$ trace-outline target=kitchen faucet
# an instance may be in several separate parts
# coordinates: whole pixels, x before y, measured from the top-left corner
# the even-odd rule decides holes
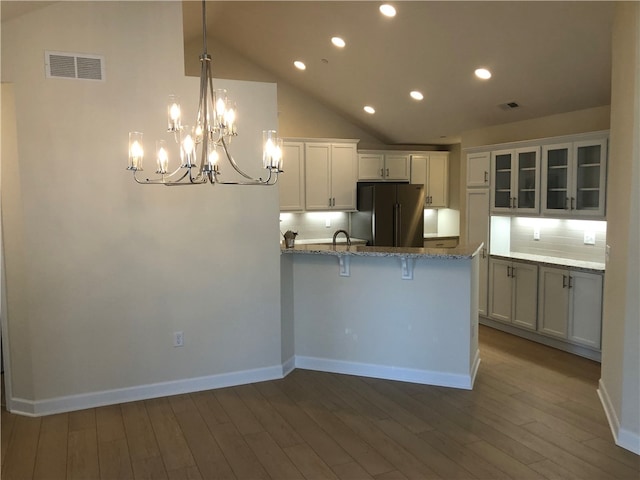
[[[347,231],[342,229],[340,229],[335,232],[333,236],[333,244],[335,247],[336,243],[336,239],[338,235],[338,234],[342,233],[346,236],[347,244],[349,247],[351,244],[351,240],[349,235]]]

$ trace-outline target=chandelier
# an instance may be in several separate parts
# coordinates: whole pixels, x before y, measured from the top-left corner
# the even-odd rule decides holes
[[[235,105],[228,99],[226,89],[214,90],[211,69],[211,57],[207,52],[207,45],[205,0],[202,0],[203,54],[199,57],[201,64],[199,102],[195,125],[191,127],[182,123],[180,102],[177,96],[170,94],[167,111],[168,132],[179,146],[179,165],[174,171],[169,171],[169,156],[166,141],[161,139],[156,142],[156,158],[157,166],[155,178],[140,179],[137,173],[143,171],[142,164],[144,156],[143,137],[142,132],[129,132],[129,153],[127,170],[132,170],[134,179],[138,184],[183,185],[192,185],[208,183],[243,185],[274,185],[282,168],[282,141],[274,130],[263,131],[263,166],[266,170],[265,177],[254,178],[241,169],[229,151],[228,147],[232,138],[237,136],[236,115]],[[224,181],[220,179],[221,173],[219,165],[220,157],[224,157],[231,166],[244,180],[238,181]]]

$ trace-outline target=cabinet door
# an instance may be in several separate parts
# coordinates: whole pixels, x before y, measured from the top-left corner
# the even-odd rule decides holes
[[[427,165],[427,186],[426,190],[427,199],[427,203],[430,208],[442,208],[448,206],[448,153],[430,153]]]
[[[410,183],[415,184],[421,184],[425,185],[425,208],[429,208],[428,201],[427,169],[428,157],[425,155],[411,155],[410,164]]]
[[[410,167],[409,169],[410,161],[409,162],[410,156],[405,154],[385,154],[384,159],[384,176],[386,180],[393,181],[408,181],[410,177]]]
[[[330,190],[331,144],[325,143],[307,143],[305,146],[305,179],[306,199],[305,204],[307,210],[329,210],[332,204]]]
[[[304,143],[300,142],[283,142],[283,160],[284,172],[279,174],[278,181],[280,204],[280,211],[301,211],[305,209],[304,188],[305,181],[304,172]]]
[[[358,179],[366,181],[380,181],[384,179],[384,154],[380,153],[362,153],[358,155]]]
[[[514,177],[514,173],[512,167],[514,153],[511,149],[504,151],[495,151],[491,153],[491,183],[493,187],[491,190],[492,195],[491,210],[495,212],[511,212],[513,207],[513,202],[512,181]]]
[[[583,272],[571,272],[571,299],[569,323],[569,332],[568,337],[570,341],[600,350],[601,342],[602,304],[602,295],[603,279],[602,275]]]
[[[337,210],[356,210],[357,175],[357,153],[355,144],[331,144],[331,187],[332,209]]]
[[[511,323],[512,313],[512,281],[510,274],[511,262],[492,258],[489,262],[489,317],[504,322]]]
[[[538,146],[533,148],[527,148],[517,149],[514,156],[515,164],[515,172],[513,190],[515,196],[513,203],[519,213],[533,213],[537,214],[539,211],[539,194],[540,150]]]
[[[569,302],[569,276],[566,270],[558,269],[547,267],[540,267],[539,280],[538,330],[539,332],[556,337],[566,339],[568,330]]]
[[[490,195],[488,188],[468,189],[466,198],[467,212],[466,220],[467,228],[467,244],[471,245],[483,242],[484,246],[481,252],[480,257],[479,294],[479,314],[487,316],[488,274],[488,257],[489,235],[489,217]]]
[[[606,139],[576,142],[573,144],[575,165],[574,172],[573,192],[571,206],[573,214],[591,216],[597,216],[601,217],[605,215],[605,198],[607,143]]]
[[[532,330],[536,330],[537,318],[538,284],[538,266],[536,265],[517,262],[513,262],[511,273],[514,293],[513,296],[513,324],[522,327]]]
[[[491,156],[489,152],[483,152],[479,153],[467,154],[467,188],[484,187],[489,186]]]
[[[541,187],[542,209],[542,213],[559,214],[570,209],[570,185],[571,176],[570,169],[573,162],[572,160],[573,152],[571,143],[544,146],[542,150],[542,162]]]

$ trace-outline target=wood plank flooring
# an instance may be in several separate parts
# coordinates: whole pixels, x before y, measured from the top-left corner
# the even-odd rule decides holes
[[[640,457],[615,446],[596,392],[600,364],[485,327],[480,327],[481,363],[474,390],[469,391],[300,370],[281,380],[99,408],[39,418],[29,418],[2,412],[2,479],[297,479],[572,479],[640,479]]]

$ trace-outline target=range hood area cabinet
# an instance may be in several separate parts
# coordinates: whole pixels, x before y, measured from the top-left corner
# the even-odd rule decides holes
[[[395,182],[406,181],[408,182],[410,178],[410,154],[402,152],[395,152],[373,151],[364,150],[359,152],[358,157],[358,180],[370,182],[385,181],[391,181]]]
[[[323,211],[354,211],[356,207],[357,179],[357,139],[310,139],[290,138],[283,141],[283,157],[284,171],[278,178],[280,205],[280,210],[284,212]]]
[[[449,152],[421,152],[420,154],[411,154],[411,170],[410,183],[415,184],[425,184],[425,208],[444,208],[448,207],[449,193],[448,189],[449,165]]]

